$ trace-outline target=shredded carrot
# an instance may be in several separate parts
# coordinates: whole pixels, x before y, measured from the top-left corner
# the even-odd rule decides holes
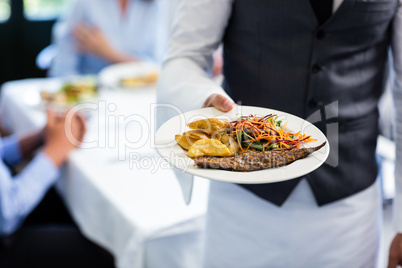
[[[235,137],[241,150],[247,150],[251,148],[258,149],[263,151],[273,149],[277,150],[299,148],[301,144],[311,142],[317,140],[299,132],[295,133],[286,130],[288,122],[285,123],[283,127],[281,127],[281,122],[277,121],[277,115],[271,114],[263,117],[259,117],[255,115],[243,116],[231,123],[233,129],[231,134]]]

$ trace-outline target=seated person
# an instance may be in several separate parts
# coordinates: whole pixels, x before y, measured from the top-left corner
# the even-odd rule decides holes
[[[37,206],[48,190],[58,178],[59,168],[65,161],[70,151],[79,146],[83,139],[86,129],[84,121],[82,116],[77,114],[72,119],[70,127],[75,139],[78,144],[72,144],[66,135],[65,130],[65,116],[56,115],[52,110],[48,110],[48,122],[44,129],[38,132],[27,135],[19,139],[13,136],[0,139],[0,236],[9,235],[16,231],[33,209]],[[44,143],[44,147],[22,171],[17,175],[13,177],[6,165],[14,165],[29,156]]]
[[[143,60],[161,62],[166,45],[167,37],[167,15],[168,9],[164,0],[111,0],[105,1],[87,0],[85,1],[75,1],[65,18],[56,24],[53,30],[53,39],[57,52],[50,69],[50,76],[61,76],[87,74],[97,74],[102,68],[114,63]]]

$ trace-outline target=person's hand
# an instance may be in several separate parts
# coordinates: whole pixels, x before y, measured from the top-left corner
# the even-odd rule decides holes
[[[73,35],[76,40],[78,50],[82,53],[88,53],[93,54],[114,63],[124,62],[134,60],[134,58],[123,54],[114,49],[110,43],[101,31],[101,30],[95,27],[90,26],[84,23],[76,25],[72,32]]]
[[[222,74],[223,63],[223,59],[221,51],[215,51],[213,54],[213,65],[212,76],[214,77]]]
[[[223,112],[227,112],[233,109],[235,105],[236,104],[232,102],[222,95],[218,94],[212,94],[207,98],[202,107],[204,108],[207,107],[214,107],[219,110]]]
[[[45,128],[42,128],[42,129],[32,132],[20,138],[19,143],[20,149],[23,157],[25,158],[29,158],[35,151],[37,149],[43,145],[44,143],[45,132]]]
[[[402,266],[402,234],[400,233],[398,233],[394,238],[390,246],[388,264],[388,268],[395,268],[399,266]]]
[[[77,42],[77,46],[80,52],[87,53],[91,53],[99,56],[105,58],[107,58],[109,54],[113,53],[113,49],[106,38],[103,34],[98,28],[92,27],[86,24],[83,23],[76,25],[72,32]]]
[[[61,115],[57,115],[52,109],[48,109],[47,114],[48,118],[48,122],[45,128],[45,146],[43,152],[45,154],[54,162],[57,167],[59,167],[64,163],[67,158],[68,154],[82,143],[86,130],[85,120],[84,120],[83,116],[77,113],[72,117],[70,124],[66,124],[66,114]],[[69,136],[68,133],[71,133],[73,137]]]

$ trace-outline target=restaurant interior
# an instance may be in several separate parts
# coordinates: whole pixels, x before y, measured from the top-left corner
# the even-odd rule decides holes
[[[2,216],[0,247],[0,267],[202,267],[204,248],[203,249],[210,180],[174,169],[160,155],[155,147],[155,133],[161,125],[155,114],[157,99],[157,81],[167,49],[177,6],[181,0],[166,0],[166,5],[159,5],[163,0],[145,0],[121,1],[120,11],[102,10],[116,1],[102,1],[101,7],[88,7],[94,1],[79,1],[82,7],[73,7],[72,0],[0,0],[0,129],[4,145],[2,158],[10,137],[39,137],[36,146],[26,159],[16,165],[4,164],[12,176],[21,176],[21,180],[37,174],[49,181],[45,191],[36,189],[33,182],[25,192],[24,200],[34,204],[10,203],[8,209],[26,210],[30,212],[15,223],[9,222]],[[382,233],[378,267],[387,267],[389,245],[395,233],[392,221],[393,200],[395,195],[394,170],[395,166],[394,115],[389,81],[379,103],[380,119],[380,134],[377,140],[376,156],[379,167],[377,178],[381,185],[382,213]],[[57,138],[57,128],[72,110],[72,133],[77,133],[76,146],[67,145]],[[222,72],[222,47],[213,54],[214,64],[210,77],[219,86],[224,79]],[[47,169],[49,163],[43,159],[43,153],[54,157],[57,168]],[[81,15],[89,13],[91,18],[81,23]],[[102,20],[97,27],[92,26],[97,19]],[[39,165],[36,169],[29,164],[35,161]],[[0,177],[7,173],[0,170]],[[40,197],[35,199],[33,191]],[[7,194],[0,189],[0,195]],[[79,57],[73,53],[84,55]]]

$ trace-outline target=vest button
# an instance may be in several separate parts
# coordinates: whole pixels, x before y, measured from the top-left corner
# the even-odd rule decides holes
[[[308,103],[308,106],[311,108],[321,108],[323,105],[324,104],[320,101],[315,100],[317,99],[310,99]]]
[[[324,70],[326,68],[320,64],[317,63],[312,66],[312,71],[313,73],[317,73]]]
[[[314,99],[312,99],[308,102],[308,106],[311,108],[315,108],[317,105],[317,101]]]
[[[319,30],[316,35],[317,39],[323,39],[326,35],[326,34],[323,30]]]

